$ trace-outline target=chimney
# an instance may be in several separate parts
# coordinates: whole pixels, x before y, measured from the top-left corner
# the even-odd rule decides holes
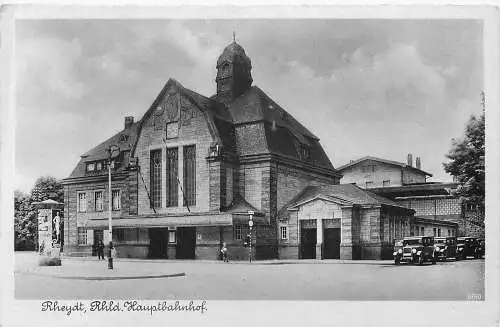
[[[130,127],[134,122],[134,117],[132,116],[126,116],[125,119],[124,124],[124,128],[126,129]]]
[[[421,169],[421,161],[420,157],[416,157],[416,167],[417,169]]]
[[[407,162],[408,166],[412,166],[411,167],[413,166],[413,162],[412,155],[410,152],[407,157]]]

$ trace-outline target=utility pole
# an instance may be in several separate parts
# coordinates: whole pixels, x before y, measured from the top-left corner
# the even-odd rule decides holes
[[[249,217],[249,228],[250,234],[249,251],[249,258],[250,264],[252,261],[252,249],[253,237],[252,233],[253,223],[253,219],[254,211],[248,211]]]
[[[111,249],[112,243],[112,205],[113,207],[112,198],[112,186],[111,169],[114,168],[113,153],[118,152],[119,154],[120,148],[116,145],[111,145],[108,151],[108,209],[108,224],[109,246],[110,246],[108,258],[108,269],[113,269],[113,259],[111,253],[112,253]]]

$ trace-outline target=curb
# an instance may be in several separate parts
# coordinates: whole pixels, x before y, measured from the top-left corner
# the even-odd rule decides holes
[[[57,278],[61,279],[82,280],[102,281],[115,280],[119,280],[142,279],[154,279],[163,278],[182,277],[187,275],[184,272],[180,273],[169,274],[155,275],[129,276],[68,276],[62,275],[62,276],[47,274],[43,274],[31,272],[19,272],[22,274],[33,275],[45,277]]]

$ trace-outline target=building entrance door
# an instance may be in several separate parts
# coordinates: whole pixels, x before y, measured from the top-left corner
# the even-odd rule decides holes
[[[340,245],[341,241],[340,228],[325,228],[324,231],[324,248],[323,257],[326,259],[340,259]]]
[[[168,232],[168,228],[150,228],[149,231],[149,235],[150,241],[148,257],[155,259],[166,259],[167,257]]]
[[[196,235],[196,227],[177,227],[177,235],[176,258],[178,259],[195,259]]]
[[[301,228],[301,243],[300,247],[301,255],[301,259],[316,259],[316,244],[317,240],[316,229],[305,228]]]
[[[94,229],[93,232],[93,239],[92,252],[92,256],[97,256],[98,254],[98,246],[101,241],[103,241],[103,230],[101,229]]]

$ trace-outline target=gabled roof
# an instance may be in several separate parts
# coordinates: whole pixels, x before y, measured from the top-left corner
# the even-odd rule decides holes
[[[208,98],[189,89],[182,86],[179,82],[174,79],[170,78],[164,86],[157,97],[141,119],[139,123],[139,134],[144,123],[164,98],[167,91],[173,89],[177,91],[195,104],[197,108],[201,110],[205,115],[212,136],[226,148],[235,150],[234,130],[231,117],[224,104],[213,99]],[[135,152],[135,143],[133,149]]]
[[[391,200],[382,197],[361,188],[353,184],[338,184],[336,185],[314,186],[309,186],[302,192],[285,206],[285,208],[291,208],[314,198],[328,198],[335,202],[339,202],[339,200],[351,205],[382,205],[401,208],[408,210],[411,210]]]
[[[240,126],[248,124],[262,122],[264,128],[258,130],[264,132],[264,135],[260,135],[260,139],[265,140],[267,149],[263,150],[261,143],[249,144],[245,150],[246,154],[261,154],[264,150],[267,153],[276,154],[297,160],[302,160],[300,153],[300,145],[307,146],[311,157],[307,161],[308,163],[328,169],[335,170],[330,160],[319,143],[319,139],[274,101],[257,86],[252,86],[243,94],[228,105],[228,110],[231,116],[236,129]]]
[[[366,161],[374,161],[391,165],[410,169],[426,175],[432,177],[432,174],[412,166],[406,164],[401,162],[393,161],[371,156],[366,156],[359,159],[350,162],[337,168],[338,171],[341,171],[353,166],[354,166]]]
[[[107,159],[108,155],[107,151],[111,145],[118,145],[121,152],[130,150],[132,146],[136,141],[138,128],[138,123],[133,123],[128,128],[124,129],[82,155],[81,154],[82,160],[86,162]]]
[[[68,179],[82,177],[86,176],[86,164],[89,162],[104,160],[108,158],[108,154],[107,150],[113,145],[118,145],[120,149],[120,154],[131,150],[137,139],[138,133],[138,123],[133,123],[128,128],[124,129],[82,155],[81,159],[73,170]],[[115,172],[120,172],[124,169],[124,165],[120,165]],[[107,172],[103,170],[101,174],[105,174]]]
[[[319,139],[274,101],[263,91],[258,86],[251,86],[246,92],[229,104],[229,111],[233,119],[233,124],[240,124],[259,121],[266,121],[270,123],[274,122],[278,125],[286,128],[303,143],[307,144],[309,140],[304,137],[317,140]]]
[[[230,206],[224,209],[224,212],[228,212],[234,214],[241,214],[248,215],[248,211],[253,211],[255,215],[259,216],[264,214],[262,212],[247,202],[247,201],[240,197],[235,200]]]

